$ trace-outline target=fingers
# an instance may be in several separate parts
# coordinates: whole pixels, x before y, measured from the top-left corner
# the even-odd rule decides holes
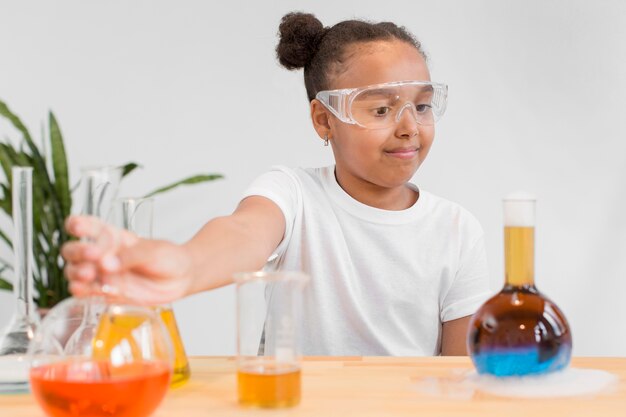
[[[65,274],[70,281],[71,282],[77,281],[78,282],[87,283],[94,282],[98,276],[98,272],[95,264],[91,263],[69,263],[64,267]]]
[[[94,285],[78,281],[71,281],[69,284],[69,289],[71,293],[75,296],[79,297],[91,295],[95,292],[93,291]]]
[[[72,294],[79,297],[85,296],[96,295],[104,297],[110,302],[126,302],[130,301],[134,304],[145,305],[157,305],[167,303],[175,300],[181,297],[183,293],[183,289],[177,282],[169,283],[154,282],[150,279],[142,275],[138,275],[132,272],[126,271],[119,274],[108,274],[101,277],[101,282],[94,281],[74,280],[70,281],[69,288]],[[78,272],[72,268],[72,271],[65,272],[74,274]]]
[[[74,263],[78,263],[88,261],[94,262],[99,260],[103,254],[100,248],[91,243],[79,241],[71,241],[62,246],[61,254],[66,261]]]
[[[118,257],[119,252],[123,252],[122,249],[133,245],[139,240],[137,236],[125,230],[119,229],[106,224],[101,220],[95,217],[83,216],[70,216],[66,222],[66,228],[69,233],[81,239],[81,241],[74,241],[66,243],[63,247],[61,253],[68,263],[78,263],[91,262],[95,263],[105,272],[115,272],[119,270],[120,264]]]
[[[99,218],[90,216],[70,216],[66,221],[66,230],[72,235],[79,238],[84,242],[88,242],[100,249],[102,253],[117,251],[120,246],[132,244],[137,238],[135,235],[127,231],[108,225]]]
[[[113,276],[109,276],[104,280],[105,284],[103,287],[109,289],[116,289],[106,295],[110,298],[114,293],[119,298],[123,300],[131,300],[134,304],[151,305],[155,305],[168,303],[180,298],[184,295],[184,287],[179,281],[171,281],[153,280],[143,275],[128,271],[119,275]]]
[[[95,240],[99,235],[104,226],[104,223],[96,217],[88,216],[69,216],[65,223],[65,227],[68,233],[76,237]]]
[[[69,217],[66,224],[68,232],[84,240],[68,242],[62,247],[62,256],[66,259],[65,273],[69,280],[71,293],[77,296],[95,294],[102,295],[110,299],[127,298],[146,304],[160,303],[178,298],[184,293],[184,285],[174,277],[186,268],[182,268],[181,254],[176,245],[166,242],[139,238],[130,232],[107,225],[97,218],[84,216]]]

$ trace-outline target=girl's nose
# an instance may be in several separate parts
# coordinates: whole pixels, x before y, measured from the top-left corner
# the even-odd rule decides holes
[[[398,128],[403,130],[403,133],[410,137],[411,137],[418,133],[418,127],[417,112],[414,105],[411,103],[407,103],[401,107],[397,113],[396,117],[396,121]],[[407,110],[405,115],[403,116],[404,111]]]

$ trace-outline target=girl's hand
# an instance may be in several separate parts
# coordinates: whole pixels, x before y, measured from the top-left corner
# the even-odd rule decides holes
[[[190,272],[191,258],[184,247],[165,241],[141,238],[125,230],[115,228],[94,217],[82,216],[71,216],[66,222],[67,231],[81,240],[65,243],[61,252],[66,261],[65,273],[70,282],[69,289],[76,297],[95,293],[95,288],[109,297],[127,299],[143,304],[160,304],[170,302],[187,295],[191,282]]]

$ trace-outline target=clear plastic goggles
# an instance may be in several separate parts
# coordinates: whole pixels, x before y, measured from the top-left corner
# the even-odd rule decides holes
[[[444,84],[424,81],[400,81],[349,89],[329,90],[317,92],[316,98],[338,118],[344,123],[355,124],[368,129],[378,129],[391,127],[398,123],[405,112],[410,114],[419,125],[432,125],[441,118],[446,108],[448,87]]]

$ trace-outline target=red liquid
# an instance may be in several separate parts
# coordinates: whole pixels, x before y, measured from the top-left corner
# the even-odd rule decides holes
[[[30,373],[31,389],[39,404],[50,417],[97,417],[102,416],[113,417],[144,417],[150,415],[158,406],[168,389],[170,374],[169,369],[165,364],[146,362],[113,367],[110,363],[93,361],[57,363],[32,369]]]

